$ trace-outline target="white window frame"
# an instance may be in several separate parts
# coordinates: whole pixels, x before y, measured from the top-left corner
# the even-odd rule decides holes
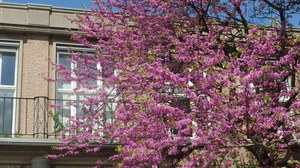
[[[5,91],[10,91],[14,92],[12,97],[16,97],[17,92],[18,74],[18,69],[19,51],[19,42],[12,42],[0,41],[0,53],[2,52],[6,52],[15,53],[15,66],[14,81],[14,85],[1,85],[0,83],[0,90]],[[12,116],[11,121],[12,119],[11,133],[13,136],[16,132],[16,99],[12,99],[13,103],[12,112]],[[0,55],[0,82],[1,84],[2,66],[2,62],[1,53]]]
[[[58,83],[56,83],[56,93],[55,97],[58,98],[56,97],[60,94],[65,94],[70,95],[69,99],[66,101],[80,101],[80,97],[83,96],[93,95],[97,89],[95,90],[88,91],[84,90],[79,90],[79,92],[81,91],[85,92],[83,94],[79,94],[74,92],[74,87],[75,89],[78,85],[76,81],[71,81],[70,83],[70,87],[71,88],[67,89],[58,88]],[[81,47],[73,47],[61,45],[57,45],[56,48],[56,63],[59,63],[59,59],[61,54],[67,55],[71,55],[69,51],[86,52],[89,54],[95,54],[95,50],[89,48]],[[74,106],[70,106],[70,117],[75,116],[77,115],[78,111],[79,110],[75,107]],[[105,89],[102,81],[101,80],[97,80],[97,85],[101,87],[100,89]],[[116,94],[116,92],[114,89],[109,96],[109,98],[115,98]],[[72,63],[71,64],[71,68],[72,70],[77,67],[77,65]],[[101,69],[102,68],[100,64],[97,64],[97,69]],[[107,122],[112,122],[112,119],[107,119]],[[116,70],[113,71],[114,75],[116,75]],[[111,90],[114,88],[110,88],[107,90]],[[63,117],[63,122],[65,122],[65,120]]]
[[[293,86],[293,80],[292,82],[293,78],[293,74],[292,76],[288,76],[285,82],[287,91],[288,91],[292,90]],[[279,98],[279,102],[282,103],[284,103],[288,101],[290,98],[289,96],[282,96]]]

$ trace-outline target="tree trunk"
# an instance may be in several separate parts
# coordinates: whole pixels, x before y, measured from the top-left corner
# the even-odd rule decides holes
[[[254,155],[258,162],[260,167],[275,167],[275,163],[273,159],[270,158],[267,151],[265,147],[261,145],[253,145],[255,146],[250,146],[245,148],[249,151]]]

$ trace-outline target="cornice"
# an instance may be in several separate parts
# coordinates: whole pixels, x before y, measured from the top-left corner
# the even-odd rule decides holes
[[[69,31],[76,31],[76,29],[71,29],[54,27],[40,26],[30,25],[26,25],[8,24],[0,23],[0,32],[8,32],[25,33],[43,34],[60,35],[66,35],[70,36],[71,35]]]

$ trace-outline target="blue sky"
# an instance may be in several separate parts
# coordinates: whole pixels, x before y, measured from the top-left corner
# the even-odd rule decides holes
[[[59,7],[77,8],[82,8],[82,4],[83,5],[87,7],[88,7],[88,4],[92,1],[90,0],[2,0],[3,2],[18,3],[24,4],[28,3],[45,4],[54,6]],[[1,0],[0,1],[1,3]]]

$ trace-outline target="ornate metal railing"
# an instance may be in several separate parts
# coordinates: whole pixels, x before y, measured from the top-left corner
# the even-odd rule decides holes
[[[57,138],[60,131],[64,129],[66,122],[68,122],[71,115],[71,106],[67,105],[68,100],[64,100],[50,99],[46,97],[22,98],[18,97],[0,97],[0,137],[30,138]],[[59,106],[54,107],[52,106],[56,104]]]

